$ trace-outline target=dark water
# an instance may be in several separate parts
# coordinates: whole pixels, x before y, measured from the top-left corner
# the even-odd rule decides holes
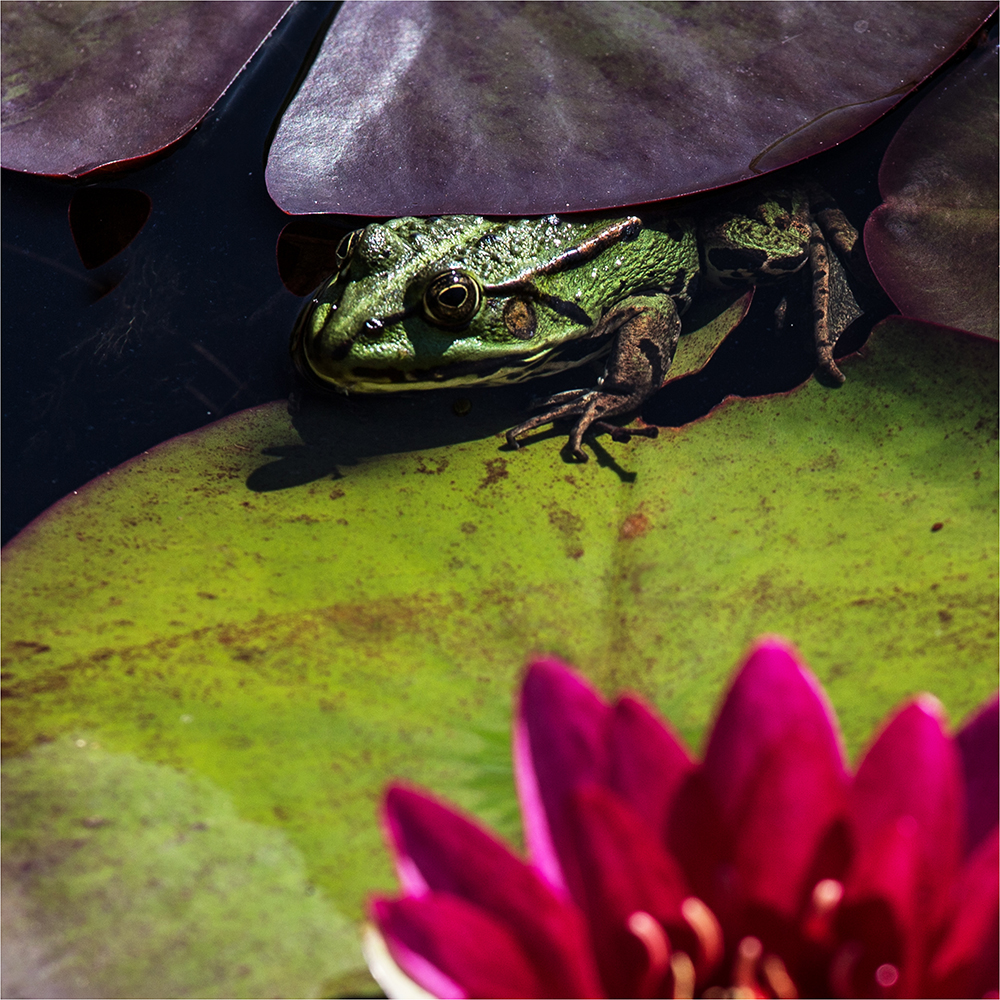
[[[288,395],[292,380],[286,340],[301,301],[283,288],[275,264],[275,243],[287,218],[272,202],[264,186],[264,152],[268,135],[316,33],[332,9],[329,4],[302,4],[280,25],[206,120],[162,161],[96,185],[102,189],[138,189],[152,200],[150,219],[129,247],[102,267],[87,271],[76,250],[68,221],[69,201],[83,185],[3,171],[2,282],[3,352],[3,541],[7,540],[55,500],[146,448],[246,407]]]

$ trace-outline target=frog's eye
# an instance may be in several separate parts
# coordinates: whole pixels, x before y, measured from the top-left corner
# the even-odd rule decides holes
[[[463,270],[451,269],[432,278],[424,292],[422,303],[425,317],[432,323],[441,327],[454,328],[466,325],[478,311],[482,302],[482,289],[474,277]]]
[[[354,230],[343,237],[338,244],[335,252],[338,269],[343,269],[349,261],[358,241],[360,234],[360,230]]]

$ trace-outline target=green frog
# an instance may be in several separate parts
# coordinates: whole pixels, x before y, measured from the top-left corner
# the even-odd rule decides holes
[[[835,340],[828,327],[828,244],[848,258],[856,245],[857,232],[819,187],[780,190],[697,217],[683,214],[633,214],[493,220],[474,216],[403,218],[371,224],[344,237],[337,249],[337,271],[310,299],[292,333],[292,352],[299,369],[312,380],[342,393],[369,393],[517,382],[602,360],[605,368],[594,385],[550,396],[537,403],[542,411],[506,433],[512,447],[526,433],[551,421],[570,420],[569,450],[584,461],[583,436],[601,429],[620,442],[633,433],[655,436],[656,428],[624,429],[608,419],[632,412],[663,385],[681,333],[681,317],[701,287],[728,288],[784,279],[808,265],[812,272],[816,355],[819,368],[835,381],[844,381],[831,355]]]

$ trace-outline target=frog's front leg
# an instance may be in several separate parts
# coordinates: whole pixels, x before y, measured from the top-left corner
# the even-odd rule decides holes
[[[611,309],[602,319],[596,335],[613,334],[614,341],[605,371],[596,388],[576,390],[551,396],[539,404],[549,409],[506,432],[507,441],[516,448],[518,437],[544,424],[569,417],[578,417],[569,435],[569,447],[576,458],[584,462],[588,458],[582,448],[582,436],[591,428],[607,431],[615,440],[628,440],[631,432],[656,437],[656,428],[644,428],[629,432],[607,422],[607,418],[634,410],[662,386],[674,355],[681,330],[681,323],[674,301],[666,294],[631,297]]]

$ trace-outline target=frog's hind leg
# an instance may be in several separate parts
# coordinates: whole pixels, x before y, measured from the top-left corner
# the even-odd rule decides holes
[[[813,282],[813,302],[815,325],[815,339],[819,369],[840,384],[846,380],[833,360],[833,351],[839,335],[829,330],[830,286],[829,248],[833,249],[857,284],[862,294],[879,288],[865,254],[863,244],[858,231],[850,222],[829,193],[818,184],[812,182],[807,188],[811,233],[809,253]]]
[[[661,387],[673,358],[681,330],[681,323],[672,299],[665,294],[633,297],[615,307],[601,321],[599,333],[614,333],[615,341],[604,375],[594,389],[559,393],[543,401],[545,411],[512,429],[506,435],[509,444],[518,448],[517,437],[545,424],[569,417],[578,417],[569,435],[568,446],[578,460],[585,461],[587,457],[582,448],[582,437],[589,429],[604,430],[616,440],[627,441],[633,433],[656,437],[657,428],[645,428],[629,431],[607,422],[610,417],[633,410]]]
[[[809,259],[812,278],[812,296],[815,345],[819,369],[837,383],[843,383],[845,379],[833,359],[833,351],[837,338],[831,331],[829,325],[829,264],[827,243],[818,223],[814,219],[811,223],[811,235],[809,245]]]

